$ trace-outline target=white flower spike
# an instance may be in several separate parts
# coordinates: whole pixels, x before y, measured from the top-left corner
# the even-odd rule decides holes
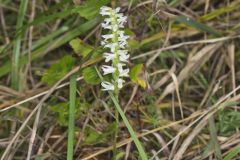
[[[100,14],[103,16],[107,16],[102,24],[103,29],[108,29],[110,33],[105,35],[102,35],[103,40],[100,45],[102,45],[110,51],[110,53],[105,53],[103,54],[106,63],[111,62],[111,65],[103,65],[102,68],[103,72],[104,75],[108,74],[112,74],[112,78],[111,83],[105,81],[101,83],[103,90],[111,90],[116,92],[116,93],[123,87],[123,83],[126,82],[121,78],[126,77],[128,77],[129,70],[124,63],[127,62],[130,56],[125,48],[128,45],[127,40],[130,36],[126,36],[124,30],[123,32],[124,24],[127,20],[127,17],[120,13],[120,8],[118,7],[115,9],[106,6],[102,6],[100,10]]]

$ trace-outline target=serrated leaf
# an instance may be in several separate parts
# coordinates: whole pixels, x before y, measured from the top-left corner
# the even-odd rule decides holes
[[[83,70],[83,77],[84,79],[87,83],[95,85],[95,84],[99,84],[101,81],[101,80],[98,75],[97,72],[93,66],[89,67],[88,67],[84,69]]]
[[[73,67],[75,63],[75,59],[72,57],[68,55],[61,58],[61,60],[57,63],[52,65],[46,72],[43,76],[41,80],[43,82],[49,85],[52,85],[59,80],[65,76]]]
[[[84,57],[86,57],[92,50],[93,52],[93,48],[89,45],[85,43],[80,39],[75,39],[71,40],[69,44],[70,44],[74,51],[76,53]]]
[[[87,19],[91,19],[97,16],[98,14],[99,16],[99,11],[101,7],[108,4],[109,2],[109,0],[89,0],[87,1],[81,6],[75,8],[75,11],[79,13],[81,17],[83,17]]]
[[[147,87],[147,83],[146,82],[141,76],[143,69],[144,65],[143,67],[143,64],[139,64],[135,65],[131,70],[130,73],[130,77],[133,82],[139,85],[145,89]]]

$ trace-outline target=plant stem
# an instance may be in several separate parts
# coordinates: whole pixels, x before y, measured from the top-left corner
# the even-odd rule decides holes
[[[116,108],[115,110],[115,119],[116,125],[114,137],[113,152],[113,159],[116,160],[117,150],[117,145],[116,147],[117,143],[118,131],[119,131],[118,126],[119,128],[119,114]]]
[[[130,124],[128,120],[120,106],[118,101],[115,97],[111,91],[109,91],[110,96],[112,100],[113,101],[116,108],[119,113],[131,136],[139,152],[139,154],[142,160],[148,160],[147,154],[145,153],[144,149],[137,136]]]
[[[74,139],[74,123],[75,111],[76,95],[77,85],[76,81],[77,75],[75,74],[70,77],[70,98],[69,113],[68,130],[68,137],[67,154],[67,160],[73,160],[73,155]]]

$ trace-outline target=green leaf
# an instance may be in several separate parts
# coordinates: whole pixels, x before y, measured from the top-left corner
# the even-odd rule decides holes
[[[212,28],[202,23],[196,21],[188,17],[182,16],[180,16],[176,18],[176,22],[177,21],[184,24],[188,26],[190,26],[197,29],[198,30],[212,34],[212,35],[218,37],[222,35],[220,33],[216,31]]]
[[[109,0],[89,0],[87,1],[86,1],[84,5],[80,6],[75,8],[74,12],[78,12],[79,13],[81,17],[83,17],[87,19],[91,19],[95,17],[99,14],[99,11],[101,7],[108,4],[109,2]]]
[[[99,133],[93,129],[89,127],[87,129],[86,127],[85,133],[86,137],[84,141],[84,144],[88,145],[93,144],[95,144],[103,142],[102,139],[101,133]]]
[[[82,40],[78,39],[74,39],[70,41],[70,44],[73,49],[75,53],[77,53],[82,56],[85,57],[93,50],[93,49],[94,48],[89,45],[83,42]]]
[[[101,81],[101,80],[98,75],[94,67],[92,66],[90,67],[86,67],[88,68],[83,69],[83,76],[85,81],[90,84],[95,85],[100,83]]]
[[[55,114],[55,119],[56,117],[57,123],[61,126],[68,126],[69,111],[69,107],[70,103],[68,102],[61,102],[63,103],[58,103],[51,106],[50,110]],[[88,111],[91,106],[91,104],[81,101],[78,97],[76,100],[75,117],[78,118],[82,115]]]
[[[51,107],[51,110],[57,115],[55,116],[57,121],[59,125],[64,126],[68,126],[68,109],[69,103],[67,102],[63,102],[65,103],[59,103]]]
[[[41,80],[43,82],[49,85],[53,85],[56,82],[62,78],[71,70],[75,63],[75,59],[73,57],[69,56],[65,56],[57,63],[52,65],[46,72],[43,76]]]
[[[101,133],[100,133],[93,129],[94,128],[87,127],[85,131],[85,135],[86,137],[84,141],[84,144],[88,145],[92,144],[96,144],[103,143],[107,141],[107,137],[108,137],[112,134],[113,134],[115,126],[116,126],[116,123],[112,123]]]
[[[141,74],[144,66],[142,65],[144,64],[137,64],[131,69],[130,74],[130,79],[135,83],[136,83],[142,87],[145,88],[147,87],[147,85],[146,81],[142,78],[141,79]]]

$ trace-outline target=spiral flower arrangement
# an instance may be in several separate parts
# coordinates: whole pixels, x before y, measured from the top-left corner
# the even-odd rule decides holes
[[[110,91],[115,91],[116,93],[123,87],[123,83],[125,82],[123,78],[128,77],[129,69],[127,68],[125,63],[128,62],[130,55],[129,56],[127,49],[126,51],[127,44],[127,40],[130,36],[126,36],[124,30],[123,32],[124,26],[124,24],[128,18],[119,12],[120,8],[113,9],[109,7],[105,6],[103,6],[100,10],[101,15],[106,17],[103,22],[102,25],[103,28],[109,30],[110,34],[102,35],[103,40],[100,44],[105,48],[107,48],[109,52],[104,53],[103,55],[106,63],[111,63],[108,65],[102,65],[103,75],[112,74],[112,79],[110,82],[106,81],[101,82],[101,86],[104,88],[101,90]]]

